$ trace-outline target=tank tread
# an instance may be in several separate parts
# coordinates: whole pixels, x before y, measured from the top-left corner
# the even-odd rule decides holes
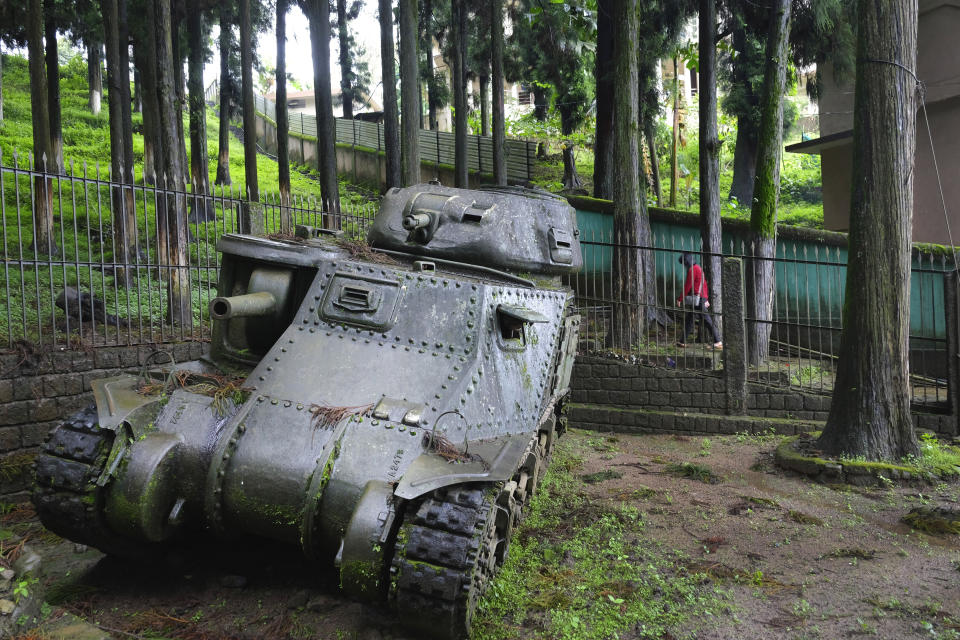
[[[401,526],[397,548],[391,568],[392,582],[391,594],[394,607],[405,625],[424,637],[459,638],[467,636],[476,601],[493,572],[487,557],[489,550],[488,539],[495,534],[495,489],[488,485],[461,485],[438,490],[423,500],[416,509],[412,518]]]
[[[69,418],[52,431],[43,445],[36,461],[34,490],[32,500],[41,521],[46,528],[62,537],[99,548],[105,551],[126,547],[106,526],[102,518],[102,490],[94,484],[104,468],[113,444],[114,432],[98,427],[96,407],[90,406]]]

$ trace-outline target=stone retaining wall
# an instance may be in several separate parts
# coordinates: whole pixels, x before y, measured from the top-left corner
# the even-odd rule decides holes
[[[571,387],[570,422],[575,426],[593,429],[629,432],[716,433],[760,432],[772,429],[779,433],[790,434],[821,428],[829,412],[831,397],[787,388],[748,382],[745,389],[745,402],[742,410],[730,399],[736,396],[727,393],[728,378],[722,373],[698,371],[674,371],[659,367],[630,364],[606,358],[580,356],[575,363]],[[956,418],[950,415],[914,413],[916,427],[952,436]]]
[[[39,446],[51,429],[65,417],[92,403],[91,381],[95,379],[109,377],[140,366],[151,354],[159,350],[169,353],[177,363],[195,359],[206,349],[205,343],[193,342],[180,344],[103,347],[87,351],[24,352],[0,355],[0,501],[21,501],[27,499],[31,475],[31,464]]]

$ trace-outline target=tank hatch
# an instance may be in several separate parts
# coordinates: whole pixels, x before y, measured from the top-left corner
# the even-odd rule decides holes
[[[560,274],[577,272],[582,265],[575,211],[564,199],[540,190],[517,187],[500,187],[477,190],[456,189],[433,184],[422,184],[400,189],[391,189],[384,197],[381,209],[367,236],[370,246],[418,255],[456,261],[521,273]]]

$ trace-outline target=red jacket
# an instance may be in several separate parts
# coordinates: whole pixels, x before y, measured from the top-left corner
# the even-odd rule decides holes
[[[694,264],[688,271],[685,279],[682,297],[690,295],[699,295],[693,292],[699,292],[700,297],[706,301],[709,297],[708,287],[701,268],[699,264]]]

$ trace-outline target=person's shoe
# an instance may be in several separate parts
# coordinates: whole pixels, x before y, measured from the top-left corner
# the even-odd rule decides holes
[[[723,343],[721,342],[717,342],[712,345],[708,348],[715,350],[722,350],[723,348]]]
[[[688,345],[684,344],[686,343],[680,342],[679,341],[675,343],[675,346],[682,348],[684,348]]]

